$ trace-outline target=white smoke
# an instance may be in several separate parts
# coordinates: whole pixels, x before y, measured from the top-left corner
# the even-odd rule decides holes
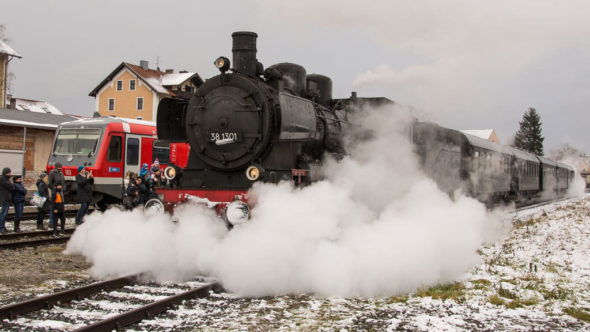
[[[420,172],[405,130],[408,120],[397,111],[382,109],[363,112],[359,117],[363,129],[371,130],[371,139],[349,145],[350,155],[340,161],[328,160],[324,168],[326,179],[303,188],[297,188],[287,181],[279,184],[257,184],[252,191],[258,202],[248,223],[227,231],[223,222],[205,207],[187,204],[176,209],[177,224],[172,223],[166,215],[145,216],[142,211],[124,212],[113,210],[89,216],[85,224],[79,227],[68,244],[67,253],[80,253],[93,263],[91,272],[95,277],[102,278],[146,271],[154,274],[157,279],[184,279],[203,274],[217,278],[228,290],[241,295],[254,296],[300,293],[347,296],[383,296],[407,292],[420,287],[456,279],[478,260],[477,249],[484,241],[496,238],[502,234],[502,218],[488,212],[481,203],[456,193],[453,200]]]

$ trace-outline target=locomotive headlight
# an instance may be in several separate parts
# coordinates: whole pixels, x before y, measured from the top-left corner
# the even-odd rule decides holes
[[[176,171],[174,167],[170,166],[168,166],[164,171],[164,175],[166,179],[170,180],[174,179],[176,175]]]
[[[254,181],[256,181],[260,176],[263,172],[263,171],[260,167],[255,165],[250,165],[246,170],[246,176],[249,180]]]
[[[230,67],[230,60],[227,58],[222,56],[222,57],[217,58],[214,62],[215,66],[223,73],[227,71]]]
[[[250,210],[247,204],[240,200],[235,200],[229,204],[226,208],[225,213],[225,219],[233,226],[245,223],[249,218],[250,214]]]

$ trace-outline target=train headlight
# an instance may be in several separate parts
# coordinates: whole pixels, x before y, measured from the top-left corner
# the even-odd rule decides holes
[[[249,218],[250,214],[250,210],[247,204],[240,200],[235,200],[229,204],[226,208],[225,213],[225,218],[230,224],[234,226],[245,223]]]
[[[246,176],[249,180],[254,181],[258,180],[262,173],[263,173],[263,169],[260,167],[256,165],[250,165],[246,170]]]
[[[223,73],[230,69],[230,60],[227,58],[222,56],[222,57],[217,58],[214,62],[215,66]]]
[[[175,178],[176,174],[176,170],[174,167],[170,166],[168,166],[164,171],[164,175],[166,179],[171,180]]]

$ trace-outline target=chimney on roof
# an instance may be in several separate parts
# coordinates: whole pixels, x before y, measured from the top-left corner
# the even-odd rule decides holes
[[[185,70],[181,70],[181,71],[178,72],[180,73],[187,73],[189,72]]]
[[[173,74],[174,72],[174,70],[172,69],[166,69],[165,72],[167,74]]]
[[[11,97],[10,100],[9,109],[16,109],[16,98]]]
[[[149,68],[148,64],[150,63],[146,60],[140,60],[140,67],[145,70],[148,70]]]

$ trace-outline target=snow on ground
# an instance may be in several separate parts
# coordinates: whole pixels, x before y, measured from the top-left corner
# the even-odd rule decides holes
[[[155,319],[142,321],[134,330],[175,329],[296,330],[411,330],[428,331],[485,330],[490,331],[509,330],[513,331],[582,330],[590,331],[590,195],[521,211],[511,214],[513,229],[508,239],[484,245],[479,250],[482,260],[481,264],[475,266],[457,282],[418,290],[410,294],[386,298],[361,299],[325,298],[308,295],[287,296],[250,299],[240,299],[230,295],[219,294],[207,299],[200,299],[187,302],[181,307]]]

